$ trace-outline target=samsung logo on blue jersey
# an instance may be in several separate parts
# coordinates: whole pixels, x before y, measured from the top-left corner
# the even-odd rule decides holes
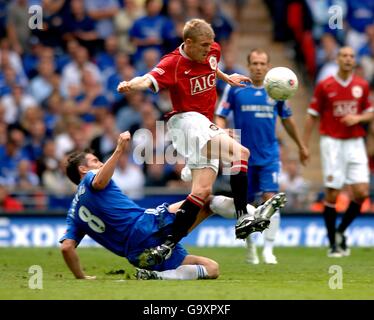
[[[264,105],[241,105],[241,111],[246,112],[269,112],[273,113],[274,111],[274,106]]]
[[[270,119],[274,118],[274,114],[272,113],[262,113],[256,112],[254,116],[257,118],[272,118]]]

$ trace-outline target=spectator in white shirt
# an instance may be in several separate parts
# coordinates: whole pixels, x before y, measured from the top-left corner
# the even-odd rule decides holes
[[[36,100],[30,95],[25,92],[22,86],[16,84],[12,86],[12,90],[11,94],[7,94],[2,97],[0,101],[5,110],[5,121],[9,124],[15,124],[20,120],[21,116],[25,110],[31,107],[37,107],[38,105]]]
[[[97,82],[102,83],[102,79],[101,77],[99,68],[93,63],[89,61],[89,57],[87,49],[83,47],[78,47],[73,53],[73,61],[68,64],[63,68],[62,72],[62,76],[60,89],[63,97],[68,97],[71,87],[80,87],[82,78],[83,70],[88,70],[93,76]]]
[[[125,193],[129,198],[134,199],[140,199],[144,196],[144,192],[145,178],[143,173],[141,169],[138,165],[131,163],[129,157],[131,153],[127,152],[122,155],[114,172],[113,177],[114,182],[119,186],[123,193]]]

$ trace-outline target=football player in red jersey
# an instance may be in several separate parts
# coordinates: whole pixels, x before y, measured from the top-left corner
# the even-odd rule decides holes
[[[374,109],[369,100],[369,84],[365,80],[354,74],[355,62],[355,54],[353,49],[349,47],[342,47],[339,51],[337,58],[339,68],[337,74],[322,81],[317,85],[309,108],[305,126],[304,139],[306,145],[308,146],[313,127],[319,119],[321,161],[322,165],[325,190],[325,207],[323,213],[330,246],[328,257],[342,257],[350,254],[344,233],[347,228],[360,213],[361,205],[369,194],[369,179],[368,160],[363,137],[367,134],[361,124],[372,121]],[[352,199],[338,227],[336,229],[336,203],[337,197],[344,184],[351,188]]]
[[[220,45],[214,41],[214,32],[209,23],[201,19],[192,19],[185,24],[183,32],[184,41],[177,49],[163,57],[159,63],[153,70],[141,77],[136,77],[129,81],[123,81],[118,86],[118,92],[124,93],[134,90],[145,90],[149,88],[156,92],[162,89],[169,89],[173,106],[173,110],[168,116],[167,128],[175,149],[186,158],[186,167],[192,180],[192,189],[182,206],[175,222],[173,231],[164,244],[145,253],[145,265],[157,264],[167,258],[175,245],[188,231],[195,221],[197,213],[203,207],[211,192],[218,170],[219,160],[230,164],[230,182],[233,192],[237,218],[235,229],[237,238],[245,239],[252,232],[261,231],[267,227],[270,222],[266,220],[258,219],[247,213],[247,174],[249,150],[237,142],[224,131],[212,123],[217,96],[216,89],[216,77],[234,86],[244,86],[241,81],[251,81],[248,77],[239,74],[227,75],[218,69],[218,65],[221,55]]]

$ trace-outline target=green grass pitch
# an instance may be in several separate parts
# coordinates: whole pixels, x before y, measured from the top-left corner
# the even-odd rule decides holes
[[[279,265],[249,265],[245,263],[245,248],[188,248],[191,254],[207,256],[219,262],[221,275],[217,280],[183,281],[139,281],[129,278],[128,274],[133,274],[134,269],[126,260],[100,248],[78,248],[82,265],[88,275],[96,275],[98,279],[93,281],[75,280],[65,265],[58,248],[0,248],[0,299],[101,299],[163,300],[194,299],[214,300],[293,299],[374,299],[374,248],[353,248],[351,257],[336,259],[326,258],[326,248],[276,248],[276,253],[279,261]],[[40,265],[43,270],[43,289],[29,289],[29,280],[32,275],[27,272],[32,265]],[[336,264],[342,268],[342,289],[330,289],[329,280],[336,273],[329,273],[329,267]],[[120,270],[125,270],[125,274],[121,274]]]

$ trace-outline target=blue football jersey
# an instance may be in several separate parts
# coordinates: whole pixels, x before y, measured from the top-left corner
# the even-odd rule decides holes
[[[284,101],[276,101],[270,98],[263,87],[256,87],[252,84],[245,87],[233,87],[227,86],[215,114],[225,118],[233,111],[235,129],[241,129],[241,144],[248,148],[251,154],[249,161],[249,165],[256,166],[262,166],[279,160],[279,146],[276,134],[276,121],[278,116],[284,119],[289,117],[293,114],[290,108]]]
[[[109,250],[121,256],[127,256],[129,250],[132,245],[141,240],[135,238],[140,234],[134,226],[141,221],[144,215],[145,209],[140,207],[123,194],[117,185],[111,179],[107,186],[102,190],[95,190],[92,186],[92,182],[95,176],[95,171],[90,171],[85,176],[80,183],[68,213],[67,218],[67,229],[66,234],[59,240],[61,242],[66,239],[72,239],[79,243],[86,234]],[[147,229],[143,234],[147,234]]]

